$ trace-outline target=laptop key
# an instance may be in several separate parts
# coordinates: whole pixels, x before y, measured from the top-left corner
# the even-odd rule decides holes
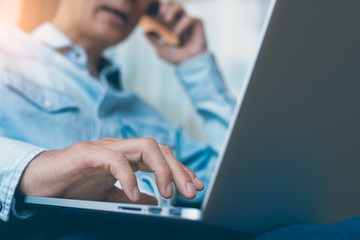
[[[181,216],[182,214],[182,210],[178,208],[174,208],[169,210],[169,214],[175,216]]]
[[[161,208],[157,208],[151,207],[147,210],[151,213],[155,214],[159,214],[163,211],[162,210]]]

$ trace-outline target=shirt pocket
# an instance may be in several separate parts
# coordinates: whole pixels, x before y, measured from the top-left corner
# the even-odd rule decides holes
[[[81,140],[84,136],[81,130],[82,122],[81,122],[79,105],[74,97],[68,94],[53,88],[45,86],[16,72],[8,71],[3,81],[4,85],[1,94],[2,101],[0,101],[0,133],[6,137],[30,143],[34,145],[49,149],[57,149],[67,147]]]
[[[74,98],[67,94],[61,92],[55,89],[41,85],[15,72],[8,70],[6,73],[5,84],[12,92],[18,95],[35,107],[39,110],[49,113],[55,113],[67,111],[78,111],[78,107]]]

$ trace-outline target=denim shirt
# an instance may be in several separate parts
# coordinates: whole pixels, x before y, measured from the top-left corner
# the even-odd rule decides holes
[[[195,57],[176,67],[176,74],[189,94],[196,109],[203,118],[208,135],[207,141],[202,143],[194,140],[180,127],[170,123],[151,106],[143,101],[135,94],[122,88],[120,69],[106,60],[98,80],[91,75],[87,66],[87,56],[85,51],[73,43],[49,22],[40,27],[30,36],[16,29],[0,25],[0,220],[8,221],[12,214],[23,219],[30,215],[26,212],[19,213],[15,211],[15,193],[22,174],[26,167],[37,155],[46,150],[61,149],[82,141],[93,141],[108,137],[123,139],[143,137],[152,137],[160,143],[171,147],[179,160],[195,171],[199,178],[208,183],[234,107],[234,102],[228,95],[213,57],[209,52]],[[197,198],[199,202],[204,194],[200,194]]]

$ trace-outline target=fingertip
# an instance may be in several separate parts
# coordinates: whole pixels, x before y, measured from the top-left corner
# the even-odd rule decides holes
[[[146,32],[145,35],[151,42],[155,37],[153,33],[151,32]]]
[[[202,191],[204,188],[205,187],[203,182],[197,177],[195,177],[194,182],[195,185],[197,190],[200,191]]]
[[[175,29],[174,27],[173,34],[174,32],[177,37],[181,37],[181,32],[182,30],[180,28],[176,27]]]
[[[164,18],[165,22],[167,22],[168,23],[172,21],[173,16],[170,14],[166,14]]]
[[[155,46],[156,46],[156,47],[160,45],[159,40],[159,38],[157,34],[152,32],[148,32],[147,34],[146,32],[146,36],[151,43]]]
[[[136,202],[140,200],[141,194],[139,189],[136,185],[136,187],[134,187],[132,195],[133,195],[132,198],[133,201]]]
[[[187,172],[191,178],[193,183],[196,188],[197,191],[201,191],[203,190],[205,186],[202,180],[197,177],[193,171],[189,168],[185,166],[184,167],[184,168]]]
[[[167,10],[166,4],[161,4],[159,9],[159,13],[162,15],[164,15],[166,12],[166,8]]]
[[[169,198],[173,196],[173,185],[174,184],[170,183],[167,185],[166,192],[167,196],[169,196]]]
[[[174,191],[172,183],[169,183],[164,189],[163,187],[163,191],[161,191],[162,198],[163,197],[166,199],[170,199],[173,195]]]
[[[194,184],[192,182],[188,182],[186,185],[187,195],[188,193],[188,198],[191,199],[195,198],[197,193],[196,194],[196,190]]]

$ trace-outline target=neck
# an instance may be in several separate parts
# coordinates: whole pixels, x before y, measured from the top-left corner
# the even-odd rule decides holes
[[[107,46],[103,46],[99,45],[99,41],[87,36],[80,31],[70,22],[66,21],[67,17],[57,15],[52,22],[56,28],[65,34],[72,42],[78,46],[82,47],[86,52],[88,56],[88,67],[91,75],[97,78],[99,77],[99,73],[98,66],[102,56],[102,52],[106,49]]]

